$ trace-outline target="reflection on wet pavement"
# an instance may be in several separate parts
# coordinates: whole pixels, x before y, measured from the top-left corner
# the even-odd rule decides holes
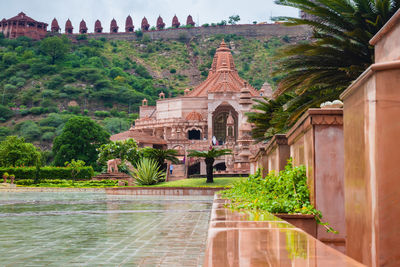
[[[73,192],[47,193],[28,192],[24,193],[0,193],[0,228],[2,232],[0,239],[0,261],[2,266],[202,266],[212,201],[212,197],[191,197],[111,196],[101,193]]]

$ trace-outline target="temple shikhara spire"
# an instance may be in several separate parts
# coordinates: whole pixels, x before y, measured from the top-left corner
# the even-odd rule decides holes
[[[186,25],[188,25],[195,26],[195,22],[194,22],[192,17],[190,14],[187,18]]]
[[[59,26],[58,22],[56,18],[54,18],[51,24],[51,32],[54,33],[59,33],[61,29]]]
[[[148,31],[150,26],[146,17],[145,17],[142,19],[141,26],[142,31]]]
[[[96,34],[97,33],[102,33],[103,29],[103,28],[101,24],[100,20],[96,20],[94,28]]]
[[[126,19],[125,28],[125,32],[132,32],[134,31],[134,27],[132,18],[129,14],[128,17]]]
[[[205,96],[209,93],[216,93],[233,92],[240,93],[241,89],[245,86],[245,81],[241,78],[239,76],[238,72],[234,63],[233,57],[230,50],[224,41],[222,41],[219,47],[216,51],[211,67],[209,74],[206,80],[195,88],[188,96]],[[259,96],[259,92],[255,89],[249,85],[248,85],[250,93],[252,97]]]
[[[80,34],[86,34],[88,30],[87,25],[86,27],[86,23],[82,18],[82,21],[80,23],[79,30]]]
[[[176,15],[173,17],[172,23],[172,27],[177,28],[179,28],[180,24],[180,23]]]
[[[110,24],[110,33],[118,33],[118,32],[119,26],[118,28],[117,23],[115,19],[113,18]]]
[[[159,16],[157,20],[156,26],[158,30],[164,29],[165,25],[161,16]]]
[[[65,25],[65,33],[68,34],[72,34],[73,32],[73,27],[71,22],[70,19],[68,19]]]

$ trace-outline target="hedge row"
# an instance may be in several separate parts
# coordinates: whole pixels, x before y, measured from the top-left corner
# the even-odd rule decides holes
[[[72,179],[79,180],[90,180],[94,175],[94,169],[90,166],[88,167],[83,167],[79,168],[79,172],[78,172],[73,179],[73,169],[69,167],[41,167],[39,173],[39,179],[55,179],[74,180]],[[3,173],[7,172],[9,175],[14,174],[16,180],[21,179],[35,179],[37,170],[36,167],[0,167],[0,180],[2,179]]]

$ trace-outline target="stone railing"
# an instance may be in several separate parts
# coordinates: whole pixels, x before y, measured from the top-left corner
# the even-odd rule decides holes
[[[309,109],[288,132],[286,135],[281,134],[275,135],[257,155],[252,159],[253,171],[257,168],[253,166],[264,168],[267,172],[272,171],[278,172],[284,169],[288,159],[292,157],[294,165],[305,165],[308,179],[308,184],[310,191],[310,201],[316,208],[322,212],[323,220],[329,222],[332,227],[340,233],[337,234],[327,233],[325,227],[318,225],[316,237],[320,240],[344,253],[345,251],[345,242],[346,234],[344,196],[344,151],[343,128],[343,110],[338,108],[328,109]]]
[[[210,221],[206,253],[204,263],[205,267],[218,266],[345,266],[349,267],[364,266],[347,256],[315,239],[314,237],[286,221],[268,213],[236,212],[226,208],[227,200],[216,198],[214,200]],[[288,215],[287,218],[292,217],[294,220],[301,221],[303,228],[312,230],[315,220],[311,218],[294,215]]]

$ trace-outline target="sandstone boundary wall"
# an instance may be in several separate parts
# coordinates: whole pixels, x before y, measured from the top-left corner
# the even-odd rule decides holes
[[[251,38],[266,38],[287,36],[291,38],[306,39],[310,36],[310,31],[307,27],[301,26],[296,26],[290,27],[279,24],[243,24],[241,25],[211,26],[207,27],[177,28],[143,32],[143,36],[145,35],[149,36],[151,40],[164,40],[171,39],[175,40],[186,39],[191,39],[195,37],[205,37],[220,34],[237,34],[235,35]],[[88,38],[93,38],[97,39],[101,38],[105,38],[109,40],[136,40],[141,39],[141,37],[137,37],[135,33],[129,33],[121,32],[119,33],[91,33],[87,34]],[[72,38],[75,38],[81,34],[74,34]]]

